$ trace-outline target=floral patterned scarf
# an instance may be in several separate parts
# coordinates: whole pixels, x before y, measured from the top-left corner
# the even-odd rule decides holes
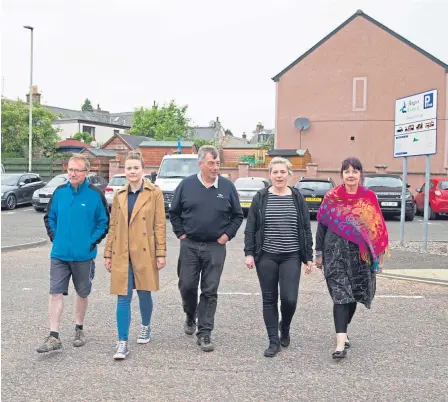
[[[358,245],[360,250],[360,255],[362,259],[372,265],[375,271],[379,271],[383,264],[383,260],[384,254],[388,253],[388,231],[375,193],[365,187],[359,186],[356,194],[350,194],[346,192],[344,185],[340,185],[327,192],[317,215],[317,220],[326,226],[332,231],[345,239]]]

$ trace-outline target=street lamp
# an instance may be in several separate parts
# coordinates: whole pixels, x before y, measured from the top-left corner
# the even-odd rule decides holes
[[[32,169],[32,115],[33,93],[33,37],[34,27],[30,26],[24,26],[24,28],[30,30],[31,36],[31,41],[30,64],[30,76],[29,99],[29,173]]]

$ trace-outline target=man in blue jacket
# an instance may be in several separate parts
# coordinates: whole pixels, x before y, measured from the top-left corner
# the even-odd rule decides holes
[[[78,347],[85,345],[85,338],[83,330],[84,319],[88,304],[88,297],[90,293],[95,270],[94,260],[97,254],[97,246],[106,235],[108,231],[109,221],[109,214],[106,200],[103,193],[91,184],[87,178],[90,165],[88,160],[82,154],[74,154],[70,159],[68,165],[68,182],[58,187],[54,192],[44,220],[47,232],[52,243],[50,271],[50,300],[49,304],[50,326],[50,332],[41,346],[36,350],[39,354],[63,348],[59,336],[60,321],[63,309],[63,295],[67,295],[69,283],[71,276],[77,294],[76,301],[76,321],[73,346]]]

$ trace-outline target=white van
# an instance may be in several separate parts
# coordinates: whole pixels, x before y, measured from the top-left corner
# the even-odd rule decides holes
[[[177,154],[173,155],[167,155],[163,157],[161,164],[157,173],[152,171],[153,178],[155,177],[155,184],[162,190],[165,204],[165,210],[167,214],[173,198],[175,189],[184,178],[194,174],[199,174],[198,158],[198,154]]]

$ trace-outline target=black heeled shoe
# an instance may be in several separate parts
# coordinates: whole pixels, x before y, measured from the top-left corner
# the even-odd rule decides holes
[[[344,349],[343,351],[336,351],[332,353],[332,358],[335,359],[342,359],[346,357],[347,353],[348,352]]]
[[[346,349],[349,349],[351,346],[348,336],[347,335],[347,340],[344,345],[345,350]]]

